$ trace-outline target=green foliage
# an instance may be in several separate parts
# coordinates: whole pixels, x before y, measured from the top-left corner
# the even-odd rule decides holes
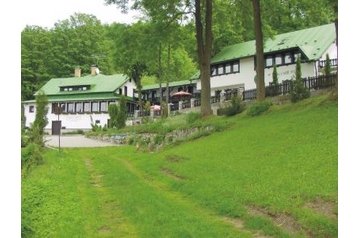
[[[108,111],[110,118],[109,128],[112,128],[117,127],[118,123],[117,121],[119,112],[119,108],[117,104],[110,104],[108,108]]]
[[[302,77],[301,66],[301,60],[299,56],[297,59],[296,66],[295,77],[291,82],[291,89],[290,96],[291,102],[297,102],[306,98],[309,98],[310,96],[310,91],[304,85]]]
[[[223,110],[223,114],[229,117],[240,113],[245,109],[245,105],[242,102],[242,100],[241,95],[233,96],[232,94],[231,98],[230,105],[224,108]]]
[[[331,66],[331,62],[330,58],[328,54],[326,54],[326,61],[324,69],[324,74],[327,76],[331,75],[332,70]]]
[[[149,112],[151,108],[151,104],[150,101],[146,101],[144,105],[144,110],[147,112]]]
[[[200,119],[200,115],[201,116],[199,112],[193,112],[193,111],[189,113],[186,116],[186,120],[188,124],[192,124],[193,123],[199,119]]]
[[[256,102],[251,105],[247,110],[247,115],[251,116],[251,117],[260,115],[269,109],[271,105],[273,105],[272,101],[266,100],[262,102]]]
[[[120,95],[119,98],[119,104],[110,104],[108,108],[108,112],[110,117],[110,121],[109,128],[113,128],[120,129],[125,127],[125,123],[127,118],[127,114],[126,99],[124,95]]]
[[[44,159],[41,152],[41,148],[38,144],[34,143],[31,143],[21,150],[21,166],[22,176],[27,176],[31,169],[36,166],[44,163]]]
[[[127,118],[127,114],[126,99],[124,95],[120,95],[119,100],[119,110],[117,120],[117,128],[119,129],[124,128],[126,124],[125,123]]]
[[[48,123],[47,115],[48,111],[48,100],[46,95],[41,91],[40,90],[36,96],[36,108],[35,119],[32,125],[31,126],[29,133],[30,141],[37,144],[38,146],[43,147],[44,147],[44,143],[43,139],[44,133],[44,129]]]
[[[274,64],[272,77],[274,78],[272,78],[273,82],[273,85],[277,86],[279,84],[278,81],[278,77],[277,68],[276,64]]]
[[[63,135],[84,135],[85,133],[83,130],[79,129],[77,130],[65,132],[62,132]]]

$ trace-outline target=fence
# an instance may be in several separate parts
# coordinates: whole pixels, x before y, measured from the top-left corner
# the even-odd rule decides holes
[[[303,79],[302,78],[303,85],[311,91],[317,90],[334,86],[337,76],[336,74],[331,74],[333,75],[325,76],[310,77]],[[285,95],[290,94],[290,93],[292,89],[292,80],[284,80],[281,84],[275,85],[271,83],[270,84],[270,85],[265,87],[265,97],[271,97],[281,95]],[[257,89],[250,89],[252,90],[247,90],[243,91],[243,101],[246,101],[256,99],[257,95]]]

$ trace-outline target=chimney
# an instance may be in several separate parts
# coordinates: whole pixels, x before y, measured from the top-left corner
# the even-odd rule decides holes
[[[78,65],[75,69],[74,74],[75,77],[81,77],[81,70],[79,66]]]
[[[99,74],[99,70],[97,65],[91,65],[91,75],[98,75]]]

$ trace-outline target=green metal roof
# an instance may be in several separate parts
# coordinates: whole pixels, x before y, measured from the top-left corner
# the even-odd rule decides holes
[[[85,97],[89,96],[93,93],[102,93],[113,92],[123,85],[123,84],[127,82],[128,78],[127,76],[122,74],[110,75],[109,76],[100,74],[98,75],[90,75],[82,77],[60,78],[53,78],[44,85],[39,91],[42,90],[48,97],[52,95],[62,96],[63,98],[67,98],[73,95],[78,95],[76,96],[83,95],[80,97]],[[81,91],[73,90],[75,91],[60,91],[60,87],[82,86],[83,85],[90,85],[90,89]]]
[[[47,98],[48,102],[59,102],[78,101],[97,100],[117,100],[119,99],[119,95],[112,93],[88,93],[86,94],[81,94],[61,95],[49,95]],[[129,101],[135,102],[136,100],[131,97],[125,96],[126,100]],[[29,100],[27,101],[22,102],[24,103],[34,103],[37,101],[35,100]]]
[[[181,81],[177,81],[169,82],[169,87],[174,87],[178,86],[187,85],[194,84],[189,80],[183,80]],[[152,84],[154,85],[149,85],[143,86],[142,91],[154,89],[159,89],[159,84]],[[162,84],[162,88],[166,87],[166,82],[165,82],[163,83]]]
[[[297,48],[310,60],[317,60],[321,58],[325,52],[336,39],[335,26],[333,23],[292,32],[281,34],[276,36],[272,39],[267,39],[264,43],[264,53],[277,52]],[[233,45],[226,47],[211,59],[211,63],[217,63],[226,61],[254,56],[256,53],[255,40]]]

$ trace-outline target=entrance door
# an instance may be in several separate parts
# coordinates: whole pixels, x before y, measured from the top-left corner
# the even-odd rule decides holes
[[[52,135],[60,135],[61,131],[61,121],[52,121]]]

